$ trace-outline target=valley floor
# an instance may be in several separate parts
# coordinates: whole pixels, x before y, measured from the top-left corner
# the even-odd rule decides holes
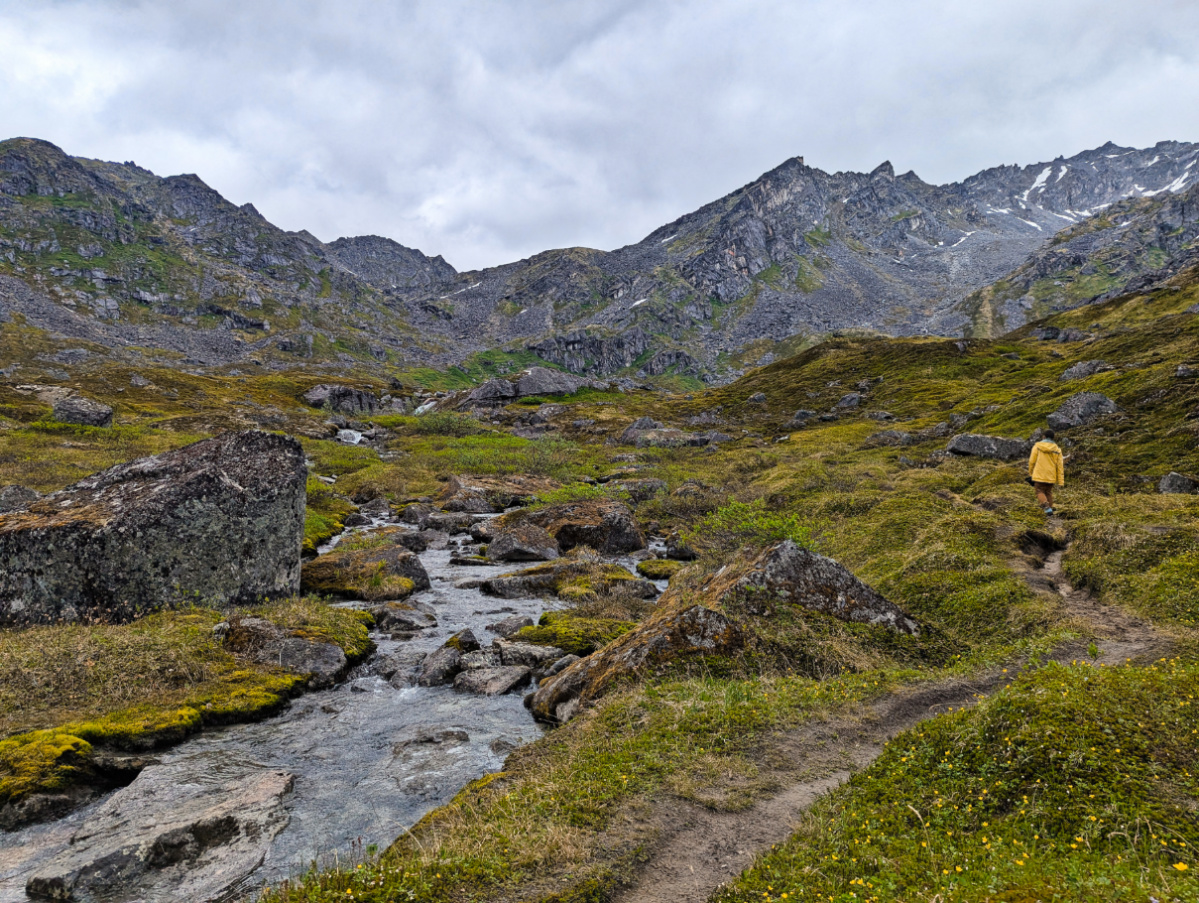
[[[1193,698],[1199,670],[1199,495],[1157,492],[1166,473],[1199,474],[1199,316],[1186,311],[1199,300],[1198,286],[1058,313],[1050,324],[1082,337],[1048,342],[1027,329],[994,342],[836,339],[726,386],[684,397],[585,391],[565,398],[521,400],[480,417],[450,412],[372,418],[373,442],[351,446],[333,441],[324,414],[294,401],[314,380],[299,373],[254,378],[148,370],[136,390],[118,365],[101,365],[78,387],[116,407],[118,426],[92,429],[54,423],[34,390],[0,389],[0,481],[51,491],[109,463],[174,447],[224,428],[256,425],[301,435],[310,466],[306,538],[311,550],[336,533],[355,509],[383,496],[395,507],[440,494],[451,476],[536,478],[541,505],[627,504],[645,533],[693,550],[697,558],[669,577],[668,604],[700,604],[736,619],[746,638],[741,650],[658,659],[611,684],[569,721],[507,756],[503,770],[476,781],[400,835],[390,849],[269,888],[265,901],[661,901],[880,901],[1189,900],[1198,897],[1199,777],[1193,773],[1199,725]],[[916,637],[782,605],[764,614],[717,597],[712,579],[788,539],[835,559],[917,621]],[[43,702],[30,703],[15,676],[40,649],[56,649],[72,626],[5,632],[0,651],[0,710],[6,743],[108,715],[97,685],[66,706],[61,695],[79,676],[47,669]],[[594,568],[554,587],[558,616],[535,628],[532,641],[590,652],[657,621],[663,607],[631,597],[627,581]],[[1024,461],[947,453],[955,433],[1024,438],[1081,391],[1110,397],[1119,410],[1062,432],[1069,459],[1057,517],[1045,517],[1024,481]],[[718,429],[728,440],[701,447],[631,446],[620,437],[641,416],[684,430]],[[165,711],[199,687],[152,687],[136,704]],[[0,752],[0,780],[14,794],[18,760]],[[321,621],[321,629],[349,643],[354,625]],[[1104,363],[1080,379],[1061,379],[1067,368],[1090,361]],[[305,618],[332,617],[311,597],[301,603]],[[221,664],[209,662],[203,680],[219,679]]]

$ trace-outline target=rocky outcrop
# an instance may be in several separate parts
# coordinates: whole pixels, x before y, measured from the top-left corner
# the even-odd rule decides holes
[[[975,434],[960,434],[953,437],[947,445],[947,451],[958,455],[988,458],[1006,461],[1015,461],[1030,454],[1033,442],[1023,440]]]
[[[608,499],[553,504],[537,509],[511,512],[501,517],[496,531],[518,524],[527,523],[543,528],[556,540],[561,551],[565,552],[577,546],[586,545],[605,555],[619,555],[645,548],[645,540],[629,508],[620,501]]]
[[[451,477],[437,498],[444,511],[476,514],[501,513],[512,506],[528,504],[533,497],[554,490],[559,485],[551,480],[534,476],[484,477],[463,475]]]
[[[1158,485],[1159,492],[1163,494],[1192,494],[1199,491],[1199,481],[1177,472],[1171,472],[1161,478]]]
[[[541,342],[529,345],[528,349],[546,361],[559,365],[574,373],[602,376],[614,373],[632,365],[641,355],[651,347],[652,338],[637,326],[621,334],[611,336],[594,334],[582,331],[551,337]]]
[[[306,475],[303,450],[295,440],[266,432],[230,433],[160,455],[119,465],[36,501],[23,510],[0,515],[0,623],[11,624],[87,620],[122,620],[181,601],[198,600],[214,604],[252,602],[298,592]]]
[[[564,723],[576,714],[583,705],[598,698],[615,682],[631,675],[639,674],[668,661],[695,654],[727,654],[741,647],[743,639],[739,628],[724,614],[699,605],[691,605],[662,612],[598,651],[572,664],[542,686],[531,699],[530,708],[536,718],[552,723]]]
[[[484,594],[509,599],[554,595],[569,599],[592,593],[610,593],[618,588],[623,593],[644,599],[655,598],[660,592],[652,582],[639,578],[620,565],[603,563],[591,556],[572,556],[482,581],[480,588]]]
[[[374,393],[346,385],[322,384],[313,387],[305,392],[302,397],[304,403],[317,408],[326,408],[337,413],[352,415],[374,412],[379,405],[379,399]]]
[[[1085,392],[1070,397],[1057,410],[1048,416],[1047,421],[1050,428],[1056,430],[1065,430],[1086,425],[1101,417],[1117,412],[1119,408],[1113,400],[1099,393]]]
[[[284,803],[293,785],[293,775],[280,771],[255,770],[233,778],[214,775],[212,781],[181,781],[169,766],[149,766],[131,784],[112,795],[85,819],[73,835],[67,849],[35,872],[27,881],[26,892],[32,899],[99,903],[113,900],[114,888],[120,887],[120,900],[164,899],[199,901],[225,899],[262,861],[275,837],[290,820]]]
[[[489,543],[486,557],[493,561],[549,561],[559,557],[559,548],[557,540],[541,527],[531,523],[517,523],[500,529]]]
[[[77,395],[72,394],[62,398],[54,404],[52,416],[58,422],[96,427],[111,427],[113,420],[113,409],[103,403]]]
[[[511,378],[495,378],[470,392],[461,403],[460,408],[478,405],[501,405],[526,397],[548,395],[567,395],[588,387],[603,387],[593,381],[572,374],[543,367],[532,367]]]
[[[916,622],[899,608],[861,581],[836,561],[798,546],[789,539],[767,549],[746,565],[740,567],[728,566],[716,574],[704,588],[705,596],[716,599],[723,610],[741,612],[758,617],[769,617],[781,606],[796,606],[847,621],[884,627],[899,634],[917,635],[921,632]]]
[[[305,592],[371,601],[398,600],[430,587],[429,577],[419,558],[399,544],[376,549],[335,550],[303,564],[300,588]]]
[[[649,417],[644,417],[635,421],[621,433],[619,441],[639,448],[654,447],[702,447],[721,442],[727,441],[732,437],[717,431],[710,431],[699,433],[686,431],[675,428],[669,428]]]

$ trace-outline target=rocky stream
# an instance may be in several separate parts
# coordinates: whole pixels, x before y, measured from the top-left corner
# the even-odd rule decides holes
[[[522,703],[522,692],[490,696],[458,692],[451,686],[414,686],[418,661],[457,632],[469,628],[485,648],[498,635],[487,627],[502,619],[525,616],[535,620],[550,603],[541,598],[497,599],[481,594],[477,582],[512,570],[512,564],[464,565],[453,561],[461,550],[454,542],[419,554],[433,587],[409,600],[436,618],[436,624],[405,640],[375,631],[376,652],[334,688],[306,694],[270,720],[207,731],[155,757],[133,782],[59,820],[0,835],[0,903],[22,903],[32,898],[147,903],[224,901],[253,896],[259,887],[303,872],[313,863],[348,858],[388,844],[431,809],[449,800],[465,783],[501,768],[508,752],[538,737],[542,730]]]

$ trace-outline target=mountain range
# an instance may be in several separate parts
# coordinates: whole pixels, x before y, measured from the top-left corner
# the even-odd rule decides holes
[[[885,162],[869,173],[825,173],[793,157],[749,184],[614,251],[566,247],[482,271],[458,272],[447,261],[377,236],[344,238],[325,244],[307,232],[289,232],[272,225],[250,204],[235,206],[194,175],[159,177],[137,165],[76,158],[42,140],[19,138],[0,142],[0,317],[58,337],[90,342],[109,353],[190,366],[228,365],[253,359],[267,366],[306,364],[334,368],[383,361],[400,371],[433,367],[473,379],[540,361],[587,376],[630,375],[721,382],[839,332],[989,336],[1194,264],[1199,223],[1199,144],[1164,141],[1144,150],[1108,144],[1064,159],[987,169],[957,184],[932,185]]]

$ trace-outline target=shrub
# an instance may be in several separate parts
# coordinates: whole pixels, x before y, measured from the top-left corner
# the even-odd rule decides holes
[[[712,552],[728,552],[746,545],[763,547],[782,540],[790,540],[802,547],[814,548],[813,528],[796,513],[768,510],[762,498],[750,502],[731,501],[703,517],[690,529],[683,531],[683,537],[687,544],[701,550]]]

